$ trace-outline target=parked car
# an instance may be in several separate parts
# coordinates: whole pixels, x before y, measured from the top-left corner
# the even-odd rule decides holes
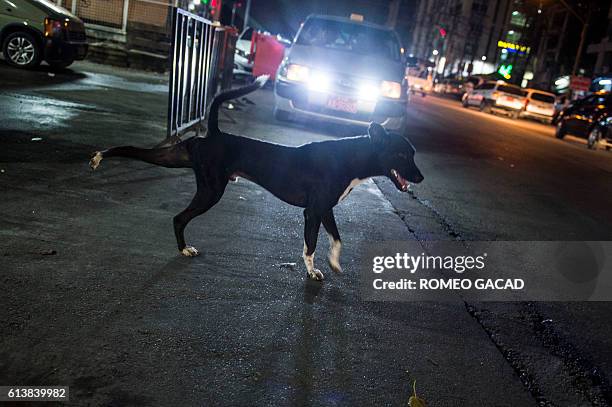
[[[517,86],[506,83],[502,81],[488,81],[474,88],[472,92],[467,93],[463,96],[462,101],[464,107],[478,106],[481,111],[489,113],[493,111],[502,111],[508,114],[513,118],[518,118],[522,109],[524,108],[526,100],[527,92]]]
[[[432,69],[424,64],[420,64],[414,65],[410,62],[406,68],[406,78],[408,85],[409,92],[413,95],[419,93],[423,98],[432,91],[434,86],[433,82]]]
[[[556,131],[556,137],[562,139],[568,134],[587,139],[587,144],[589,148],[595,148],[600,143],[604,145],[608,150],[612,145],[612,94],[604,92],[599,92],[579,100],[575,101],[561,111],[557,120]]]
[[[9,64],[23,68],[31,68],[37,66],[43,59],[53,67],[58,68],[67,67],[76,60],[85,59],[88,47],[84,25],[82,21],[65,9],[45,0],[0,0],[0,41],[4,58]]]
[[[484,83],[485,79],[481,78],[483,77],[470,75],[465,80],[463,84],[463,94],[468,93],[474,90],[474,88]]]
[[[543,91],[529,88],[530,89],[526,89],[527,94],[524,108],[520,113],[520,117],[532,118],[543,121],[547,123],[552,123],[555,112],[555,107],[556,99],[553,93]]]
[[[251,57],[251,43],[254,30],[252,27],[246,27],[239,36],[236,42],[234,61],[234,75],[252,75],[253,61]]]
[[[312,15],[307,18],[297,34],[294,42],[278,70],[275,82],[275,117],[279,120],[289,120],[295,116],[346,124],[366,125],[372,121],[380,122],[388,131],[402,132],[406,124],[407,102],[407,85],[404,75],[405,68],[401,45],[397,34],[388,27],[366,22],[359,15],[348,18],[320,15]]]
[[[445,95],[449,95],[460,99],[463,95],[464,91],[464,82],[460,80],[454,79],[443,79],[437,83],[434,87],[434,92],[440,94]]]

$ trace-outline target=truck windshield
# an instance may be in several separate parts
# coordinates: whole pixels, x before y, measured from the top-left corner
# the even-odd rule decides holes
[[[308,19],[296,40],[297,44],[306,45],[343,50],[356,53],[396,60],[400,60],[400,47],[398,41],[391,31],[379,29],[359,24],[321,19]]]

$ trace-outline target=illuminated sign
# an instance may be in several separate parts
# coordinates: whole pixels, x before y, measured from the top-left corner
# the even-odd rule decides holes
[[[508,52],[529,53],[530,51],[530,47],[524,45],[512,43],[500,40],[497,44],[499,48],[507,49],[509,51]]]
[[[498,70],[498,73],[507,80],[510,80],[513,67],[512,63],[508,65],[501,65]]]

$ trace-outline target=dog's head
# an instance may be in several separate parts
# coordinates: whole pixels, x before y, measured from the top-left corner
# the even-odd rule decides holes
[[[405,138],[399,135],[390,134],[379,124],[375,123],[371,123],[368,129],[369,136],[377,151],[377,158],[379,167],[383,170],[385,175],[392,180],[398,190],[405,192],[407,191],[410,183],[418,183],[422,182],[424,178],[414,161],[415,150],[411,143]]]

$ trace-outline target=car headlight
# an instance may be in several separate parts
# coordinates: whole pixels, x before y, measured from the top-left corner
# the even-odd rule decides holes
[[[380,88],[380,94],[381,96],[390,98],[397,99],[401,98],[401,84],[397,82],[389,81],[382,81]]]
[[[242,57],[244,58],[248,58],[249,56],[246,52],[238,48],[236,48],[236,54],[237,54]]]
[[[287,68],[286,78],[291,81],[304,82],[308,81],[310,74],[308,67],[296,64],[289,64]]]

